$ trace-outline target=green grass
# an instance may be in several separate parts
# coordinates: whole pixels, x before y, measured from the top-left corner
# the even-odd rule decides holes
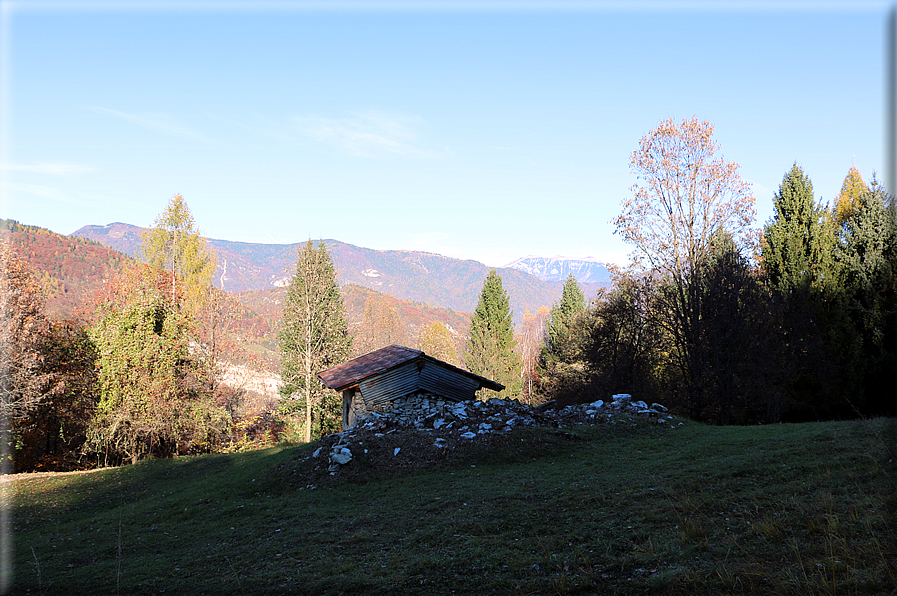
[[[628,421],[570,430],[528,429],[482,449],[473,449],[436,470],[395,475],[381,469],[370,482],[333,482],[331,476],[298,477],[315,445],[236,454],[154,461],[91,473],[18,479],[3,486],[12,493],[15,540],[13,593],[182,594],[520,594],[667,593],[877,594],[897,591],[896,486],[897,420],[883,420],[725,428],[688,423],[675,429]],[[298,490],[310,483],[320,488]]]

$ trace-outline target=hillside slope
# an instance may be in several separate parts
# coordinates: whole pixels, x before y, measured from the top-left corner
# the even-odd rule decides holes
[[[362,324],[366,305],[370,300],[381,301],[384,307],[394,309],[403,328],[405,343],[412,347],[416,346],[421,331],[430,324],[437,321],[443,323],[454,334],[459,350],[466,336],[470,322],[470,314],[431,306],[424,303],[400,299],[386,295],[362,286],[347,284],[340,289],[351,333]],[[272,288],[264,290],[251,290],[235,294],[236,299],[264,324],[253,327],[261,332],[257,337],[253,337],[252,341],[270,350],[276,350],[277,339],[287,288]],[[248,332],[246,338],[250,337],[252,332]]]
[[[0,220],[0,234],[7,239],[18,256],[25,260],[39,284],[46,300],[45,308],[49,316],[59,319],[69,318],[83,305],[90,300],[103,281],[115,272],[133,261],[129,256],[92,240],[77,237],[65,236],[37,226],[25,225],[13,220]]]
[[[147,461],[131,466],[70,475],[11,475],[11,529],[15,535],[13,593],[52,594],[389,594],[893,594],[897,587],[897,527],[894,523],[896,421],[880,420],[717,428],[679,420],[673,429],[620,417],[590,426],[518,429],[460,440],[456,447],[436,447],[426,431],[382,433],[368,437],[339,475],[329,475],[322,443],[244,453]],[[418,460],[438,454],[440,463],[421,469]]]

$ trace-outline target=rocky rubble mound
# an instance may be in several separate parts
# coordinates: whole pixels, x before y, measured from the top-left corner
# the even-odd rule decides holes
[[[510,433],[517,427],[540,426],[558,428],[613,421],[617,416],[624,415],[641,418],[657,424],[668,424],[674,420],[663,405],[655,403],[648,405],[642,401],[633,401],[629,394],[617,394],[608,402],[600,400],[588,404],[572,405],[556,410],[552,401],[534,407],[522,404],[516,400],[491,399],[487,401],[441,402],[412,411],[398,410],[373,414],[354,427],[343,432],[325,437],[310,459],[315,471],[325,469],[332,475],[338,475],[359,457],[367,456],[375,444],[383,457],[384,446],[388,443],[393,458],[417,459],[419,463],[439,456],[461,444]],[[413,443],[410,435],[398,431],[415,431]]]

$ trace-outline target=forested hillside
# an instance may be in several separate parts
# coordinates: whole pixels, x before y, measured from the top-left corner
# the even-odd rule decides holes
[[[110,275],[133,261],[130,257],[118,251],[91,240],[78,237],[64,236],[40,227],[21,224],[15,220],[0,220],[0,228],[4,237],[8,238],[13,251],[28,264],[45,297],[45,307],[48,314],[56,318],[68,318],[88,301]]]
[[[470,323],[470,314],[434,307],[424,303],[403,300],[360,286],[349,284],[340,289],[351,332],[356,336],[364,329],[370,330],[377,327],[377,333],[392,334],[393,343],[401,343],[413,347],[417,345],[421,331],[435,321],[445,325],[456,339],[458,350],[462,344]],[[277,333],[282,316],[286,292],[286,288],[272,288],[265,290],[252,290],[238,293],[234,296],[247,310],[246,316],[238,322],[238,326],[245,334],[247,340],[274,351],[277,344]]]

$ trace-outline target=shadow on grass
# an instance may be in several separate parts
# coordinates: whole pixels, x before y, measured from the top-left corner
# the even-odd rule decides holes
[[[720,428],[688,423],[674,430],[624,422],[570,430],[533,429],[478,447],[470,444],[435,468],[401,465],[392,440],[368,445],[370,467],[311,490],[298,490],[294,479],[317,445],[241,454],[153,461],[88,475],[27,480],[16,504],[16,592],[52,593],[314,593],[318,594],[519,593],[817,593],[835,591],[885,593],[897,587],[889,562],[893,557],[895,420]]]

